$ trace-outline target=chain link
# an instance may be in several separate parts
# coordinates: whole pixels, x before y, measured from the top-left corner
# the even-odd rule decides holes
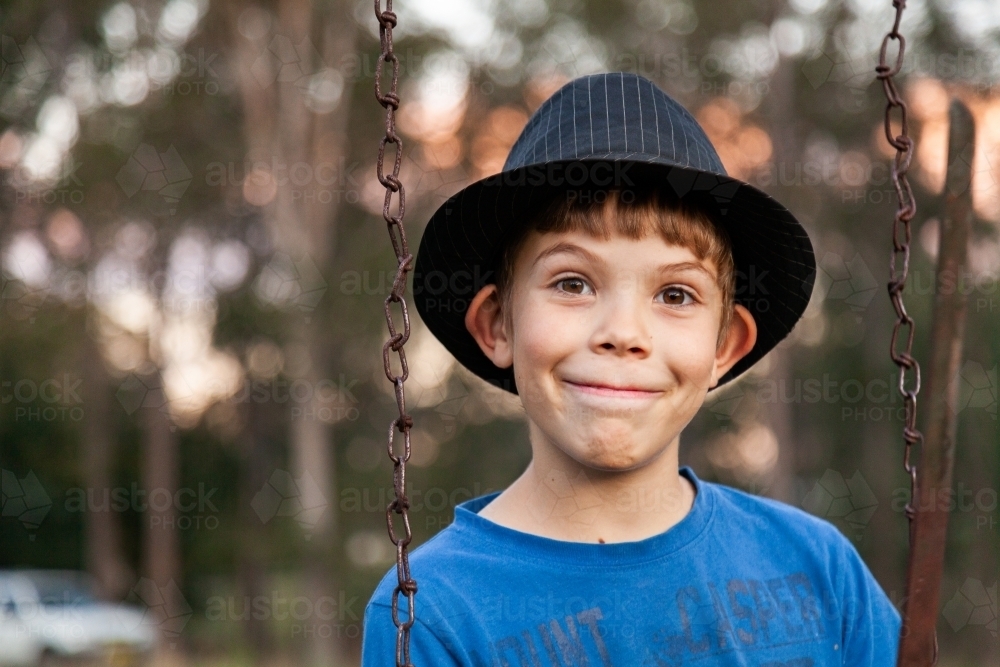
[[[916,428],[917,410],[917,398],[921,384],[920,365],[912,353],[915,330],[914,320],[907,314],[903,299],[910,263],[911,221],[916,213],[917,207],[907,176],[914,149],[913,139],[908,135],[907,105],[898,92],[893,77],[901,71],[904,59],[906,42],[899,30],[906,0],[892,0],[896,11],[893,27],[885,36],[881,45],[878,64],[875,69],[877,78],[881,80],[887,102],[884,117],[884,128],[887,141],[897,151],[890,174],[899,201],[893,223],[893,250],[890,258],[888,292],[897,315],[890,343],[890,356],[899,369],[899,391],[904,400],[905,420],[903,429],[904,449],[903,466],[910,478],[911,494],[905,510],[909,525],[910,560],[913,560],[916,507],[918,496],[917,468],[913,460],[914,445],[923,443],[923,434]],[[898,54],[893,66],[887,65],[887,54],[890,41],[898,41]],[[898,109],[900,134],[894,137],[892,129],[893,109]],[[937,665],[938,651],[937,636],[935,631],[933,665]],[[908,371],[913,371],[911,386],[907,381]],[[901,337],[906,345],[903,349],[897,349]]]
[[[384,301],[384,312],[389,335],[382,348],[383,365],[386,378],[393,383],[398,412],[398,416],[389,423],[387,441],[387,453],[393,463],[394,499],[386,508],[386,518],[389,536],[396,548],[397,585],[393,592],[391,607],[392,619],[397,628],[396,667],[414,667],[409,659],[410,631],[415,619],[414,605],[417,583],[410,575],[407,549],[412,537],[408,513],[410,503],[405,491],[406,465],[411,453],[410,431],[414,421],[406,411],[404,383],[409,375],[404,346],[410,335],[410,321],[404,294],[408,272],[412,269],[413,256],[409,251],[403,221],[405,206],[405,191],[399,177],[404,144],[395,129],[395,114],[399,106],[397,87],[399,75],[399,59],[393,51],[392,31],[398,20],[392,9],[392,0],[386,0],[386,9],[382,11],[381,0],[374,0],[374,9],[379,25],[381,51],[377,61],[375,81],[375,97],[386,111],[384,136],[379,142],[376,170],[378,179],[385,188],[383,215],[397,262],[397,269],[390,293]],[[394,144],[395,152],[390,175],[384,172],[386,144]],[[398,606],[400,592],[408,599],[408,617],[405,622],[400,622]],[[403,539],[397,536],[392,517],[393,512],[401,514],[405,533]],[[383,93],[382,76],[386,62],[391,65],[391,82],[388,92]],[[392,303],[399,304],[404,330],[398,331],[391,310]],[[403,434],[403,453],[400,457],[393,451],[396,430]],[[396,352],[400,369],[399,374],[394,374],[389,353]],[[391,214],[393,195],[398,196],[395,214]]]

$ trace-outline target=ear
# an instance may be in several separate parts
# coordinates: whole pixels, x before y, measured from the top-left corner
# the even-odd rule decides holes
[[[717,350],[710,387],[710,389],[718,385],[719,379],[723,376],[754,347],[757,337],[757,328],[756,323],[752,315],[744,306],[736,304],[726,338]]]
[[[486,356],[499,368],[508,368],[513,364],[512,352],[509,339],[505,330],[496,285],[488,284],[482,288],[470,302],[465,318],[465,326]]]

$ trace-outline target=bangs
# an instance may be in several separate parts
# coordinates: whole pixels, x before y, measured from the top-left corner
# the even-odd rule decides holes
[[[531,227],[540,232],[555,232],[582,231],[594,237],[609,240],[614,233],[637,240],[656,233],[668,244],[682,246],[691,250],[699,260],[713,260],[721,274],[724,254],[731,252],[728,236],[714,224],[702,210],[692,206],[686,206],[679,200],[666,199],[658,190],[644,190],[639,193],[629,190],[600,190],[596,191],[572,191],[549,206]]]

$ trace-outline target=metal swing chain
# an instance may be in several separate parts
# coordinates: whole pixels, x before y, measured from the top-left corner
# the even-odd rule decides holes
[[[382,349],[384,371],[389,381],[393,383],[398,412],[398,416],[389,423],[386,451],[394,466],[393,474],[395,499],[387,505],[386,518],[389,536],[396,548],[397,585],[393,592],[391,608],[393,621],[397,628],[396,667],[414,667],[409,660],[409,633],[415,619],[414,600],[418,583],[410,577],[407,548],[412,538],[408,514],[409,502],[405,492],[406,463],[411,453],[410,430],[413,424],[412,417],[406,412],[404,386],[408,371],[404,347],[410,335],[410,323],[404,293],[408,273],[413,263],[413,256],[409,251],[403,221],[405,202],[405,190],[398,177],[402,159],[403,143],[395,130],[395,113],[399,106],[398,85],[399,61],[393,51],[392,30],[398,19],[392,11],[392,0],[386,0],[386,10],[381,9],[381,0],[374,0],[374,10],[379,23],[381,52],[377,61],[375,80],[375,96],[386,111],[384,137],[380,140],[376,167],[379,181],[386,188],[383,214],[397,262],[397,269],[390,293],[384,301],[384,310],[389,336]],[[386,144],[395,144],[395,157],[390,175],[383,172]],[[391,84],[388,92],[383,93],[381,82],[384,63],[392,64]],[[408,620],[400,622],[398,609],[399,593],[405,593],[408,603]],[[402,312],[403,332],[397,332],[391,310],[391,303],[398,303]],[[393,527],[392,512],[402,515],[405,537],[398,538]],[[404,452],[401,457],[393,452],[394,434],[397,429],[403,434]],[[397,352],[401,373],[394,374],[390,362],[390,351]],[[393,215],[390,211],[393,193],[398,193],[397,213]]]
[[[905,37],[898,31],[907,0],[892,0],[896,11],[893,26],[882,41],[876,75],[882,82],[887,101],[884,118],[885,135],[889,143],[897,151],[890,175],[898,198],[898,203],[893,222],[893,251],[890,257],[888,292],[897,315],[891,338],[890,353],[892,360],[899,368],[899,391],[903,398],[905,407],[904,442],[904,468],[910,477],[912,491],[905,509],[909,527],[910,561],[913,557],[916,508],[918,493],[917,468],[913,460],[913,445],[923,442],[923,434],[916,428],[917,398],[921,384],[920,365],[912,353],[915,325],[905,308],[903,295],[908,275],[910,257],[911,223],[917,208],[913,193],[907,178],[907,173],[913,157],[914,141],[908,134],[907,105],[898,92],[893,78],[902,68],[905,51]],[[898,52],[894,66],[887,65],[887,52],[889,43],[894,40],[898,41]],[[894,137],[892,133],[891,116],[893,107],[900,109],[900,134]],[[903,326],[907,327],[905,349],[897,351],[897,344]],[[914,371],[914,386],[908,390],[906,383],[908,369]],[[935,631],[933,665],[937,664],[938,651],[937,638]],[[902,268],[897,270],[897,258],[902,260]]]

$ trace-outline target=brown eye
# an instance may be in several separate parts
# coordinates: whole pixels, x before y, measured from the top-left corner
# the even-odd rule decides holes
[[[675,305],[677,306],[686,305],[694,301],[692,300],[690,293],[682,289],[674,287],[670,287],[661,292],[663,298],[663,302],[668,305]]]
[[[568,278],[559,281],[556,285],[560,290],[571,294],[578,295],[588,294],[590,291],[590,287],[583,279],[577,278]]]

